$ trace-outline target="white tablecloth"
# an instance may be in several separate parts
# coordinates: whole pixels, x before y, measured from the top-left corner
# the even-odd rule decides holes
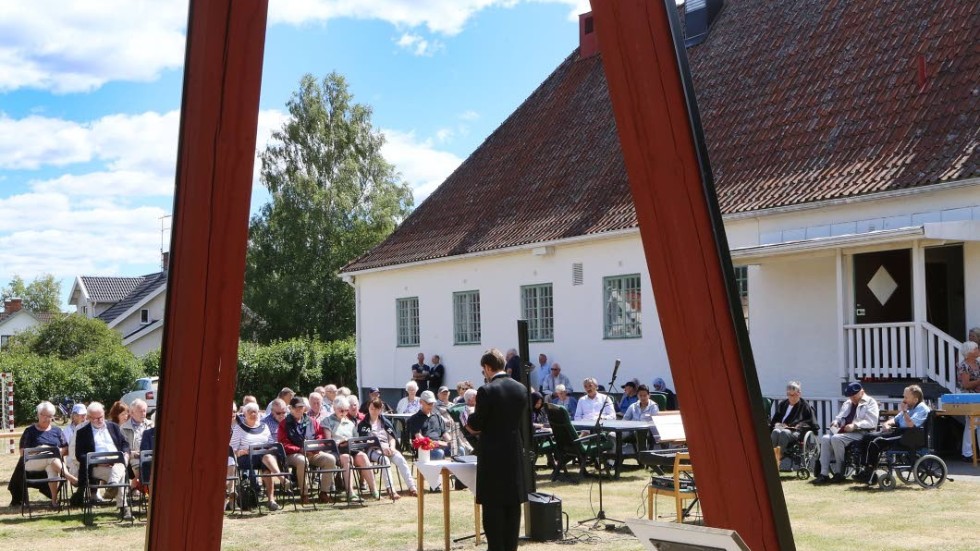
[[[438,460],[425,463],[419,462],[415,464],[416,468],[420,470],[424,476],[429,487],[434,490],[441,486],[441,472],[443,468],[447,469],[450,473],[457,477],[462,483],[466,485],[470,492],[475,496],[476,492],[476,463],[463,463],[450,460]]]

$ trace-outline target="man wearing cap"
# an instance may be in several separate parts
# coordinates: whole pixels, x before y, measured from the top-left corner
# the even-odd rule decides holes
[[[429,369],[428,378],[428,390],[434,390],[443,386],[445,377],[445,368],[441,362],[441,357],[438,355],[433,355],[431,358],[432,365]]]
[[[542,394],[547,401],[555,391],[560,384],[569,392],[573,390],[569,378],[565,375],[561,373],[561,365],[557,362],[553,362],[549,367],[549,373],[542,379],[540,387]]]
[[[666,410],[674,410],[678,409],[676,396],[673,391],[666,387],[666,384],[663,378],[658,377],[653,380],[653,391],[661,393],[666,395]]]
[[[448,408],[452,405],[449,399],[450,393],[450,389],[446,386],[441,386],[436,393],[437,402],[436,407],[444,409]]]
[[[428,389],[429,387],[428,379],[430,374],[431,368],[429,365],[425,364],[425,357],[424,353],[420,352],[417,355],[417,362],[411,366],[412,381],[415,381],[419,388],[420,392]]]
[[[830,427],[830,433],[820,436],[820,450],[821,472],[814,481],[815,484],[824,484],[832,481],[840,482],[844,480],[843,470],[845,453],[845,447],[850,443],[862,441],[866,433],[877,428],[879,416],[879,406],[875,399],[867,395],[859,382],[852,382],[846,388],[844,394],[847,397]],[[831,453],[833,453],[835,469],[831,480]]]
[[[371,403],[375,400],[380,400],[380,389],[377,387],[370,387],[368,390],[369,393],[365,403],[360,406],[359,412],[365,416],[365,417],[369,415],[369,408]],[[392,410],[382,401],[382,412],[386,413]]]
[[[296,469],[296,477],[301,493],[301,501],[304,505],[309,502],[308,496],[307,465],[313,465],[320,469],[336,469],[336,459],[333,455],[322,452],[304,454],[303,449],[305,440],[319,440],[325,438],[325,434],[319,422],[308,414],[306,404],[303,398],[295,397],[289,402],[290,413],[279,426],[276,436],[279,443],[281,443],[287,456],[286,461],[287,465]],[[333,473],[321,473],[319,483],[321,501],[325,501],[325,494],[330,485],[330,478]]]
[[[434,411],[437,400],[434,394],[430,391],[423,391],[420,397],[420,410],[408,419],[407,426],[409,433],[413,439],[420,436],[429,438],[440,447],[431,451],[430,458],[436,460],[444,458],[450,442],[447,427],[443,418]]]
[[[628,380],[621,388],[625,391],[618,407],[618,411],[625,414],[630,407],[632,405],[637,402],[638,398],[637,395],[637,391],[639,384],[637,379]]]

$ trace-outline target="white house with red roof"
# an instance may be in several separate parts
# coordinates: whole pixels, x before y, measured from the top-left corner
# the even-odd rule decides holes
[[[861,380],[882,397],[922,380],[932,394],[955,390],[956,349],[971,327],[980,325],[980,52],[975,48],[980,29],[980,4],[959,2],[827,3],[747,0],[725,3],[698,44],[687,49],[716,186],[763,392],[779,397],[787,380],[801,380],[806,396],[821,402],[821,416],[836,406],[844,381]],[[517,347],[516,319],[529,320],[532,360],[541,352],[558,361],[577,389],[586,375],[608,382],[615,360],[622,360],[619,383],[636,376],[644,383],[670,374],[601,63],[587,15],[582,17],[582,43],[388,239],[341,270],[356,292],[359,383],[363,386],[403,388],[418,351],[442,356],[449,382],[480,379],[478,358],[487,347]],[[706,337],[691,335],[691,351],[710,363],[715,351]],[[704,32],[688,16],[688,37]]]

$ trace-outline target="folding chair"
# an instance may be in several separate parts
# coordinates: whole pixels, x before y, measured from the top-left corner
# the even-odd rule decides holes
[[[377,473],[376,483],[378,492],[378,500],[380,501],[380,486],[382,474],[387,481],[389,494],[393,494],[393,488],[391,484],[390,477],[391,464],[381,451],[381,446],[380,441],[376,435],[362,437],[356,437],[348,440],[348,445],[352,459],[351,469],[355,477],[355,486],[360,487],[362,472],[369,471]],[[360,467],[353,465],[353,458],[358,452],[362,452],[369,457],[369,462],[368,466]],[[377,450],[378,454],[378,462],[376,463],[370,460],[372,450]]]
[[[287,470],[283,470],[285,463],[285,453],[281,444],[277,442],[258,445],[250,445],[248,454],[249,458],[249,465],[248,476],[254,486],[259,479],[279,477],[285,477],[287,481],[293,477]],[[262,472],[262,457],[271,454],[275,455],[280,468],[279,472],[274,473],[268,472]],[[298,510],[296,503],[295,494],[284,482],[279,482],[275,487],[275,494],[290,497],[295,510]],[[259,498],[258,503],[259,512],[261,515],[261,501]]]
[[[153,450],[143,450],[139,452],[139,477],[141,485],[138,503],[138,507],[143,515],[147,515],[147,495],[150,489],[153,460]]]
[[[125,455],[119,451],[113,452],[89,452],[86,456],[86,485],[83,498],[83,524],[88,525],[94,524],[94,509],[96,492],[100,489],[114,489],[125,494],[129,491],[129,470]],[[97,483],[92,471],[97,467],[111,467],[116,464],[121,464],[123,468],[123,477],[122,481],[115,483],[104,481]],[[130,522],[135,522],[131,517]]]
[[[314,491],[318,494],[326,492],[330,494],[330,488],[324,489],[321,485],[321,476],[328,475],[335,480],[338,475],[342,476],[345,470],[340,466],[340,454],[336,442],[331,439],[318,439],[316,440],[305,440],[303,446],[303,456],[306,461],[306,472],[308,492],[311,495]],[[331,455],[336,459],[336,468],[321,468],[310,464],[308,458],[310,454],[316,454],[321,452]],[[312,499],[314,510],[317,510],[316,501],[318,500]]]
[[[557,480],[563,473],[567,475],[566,465],[574,459],[579,462],[581,476],[586,476],[586,464],[591,461],[596,467],[597,471],[601,476],[601,468],[599,464],[602,454],[612,451],[613,443],[606,439],[601,439],[598,434],[590,434],[580,438],[571,422],[568,411],[563,407],[552,404],[546,404],[546,411],[554,440],[553,454],[555,467],[552,474],[552,481]]]
[[[33,487],[39,489],[51,483],[58,483],[58,491],[59,512],[61,503],[67,503],[69,517],[71,512],[68,496],[68,485],[65,476],[64,463],[59,449],[47,446],[28,448],[23,449],[23,461],[24,465],[22,477],[23,496],[21,502],[21,516],[27,511],[29,518],[33,518],[33,508],[29,496],[29,488]],[[44,478],[28,477],[28,464],[32,462],[48,461],[54,459],[62,460],[62,467],[57,477],[49,477],[45,471],[40,471]],[[31,474],[39,472],[34,470]]]

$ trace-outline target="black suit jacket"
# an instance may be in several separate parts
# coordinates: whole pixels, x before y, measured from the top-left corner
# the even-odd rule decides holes
[[[478,454],[477,477],[477,502],[483,505],[516,505],[527,501],[527,490],[525,484],[523,450],[520,424],[526,421],[528,413],[527,388],[500,372],[489,382],[478,389],[475,412],[468,417],[468,426],[480,433],[480,448]]]
[[[75,456],[79,463],[79,487],[83,488],[86,483],[88,474],[87,470],[86,457],[88,453],[96,451],[95,449],[93,428],[91,424],[87,424],[76,433]],[[130,453],[130,447],[119,426],[113,422],[105,421],[107,429],[117,449],[125,453]]]
[[[779,403],[773,416],[770,422],[770,430],[772,430],[775,424],[782,422],[791,426],[796,425],[793,431],[798,431],[802,434],[809,430],[816,430],[816,425],[814,419],[814,414],[811,406],[807,403],[805,399],[800,398],[798,404],[794,407],[786,421],[784,422],[783,418],[789,405],[789,400],[784,400]]]

